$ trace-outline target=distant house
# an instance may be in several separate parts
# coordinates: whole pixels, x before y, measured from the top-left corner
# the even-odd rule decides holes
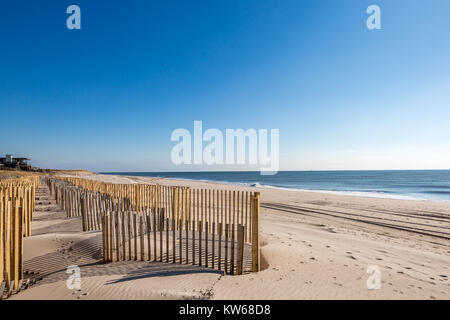
[[[32,159],[24,158],[16,158],[11,155],[6,155],[6,157],[0,157],[0,167],[3,167],[16,168],[28,170],[30,167],[27,162],[31,160]]]

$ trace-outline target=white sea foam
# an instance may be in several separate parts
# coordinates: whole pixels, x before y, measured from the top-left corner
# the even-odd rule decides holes
[[[390,194],[383,192],[378,192],[374,191],[370,192],[364,191],[347,191],[325,190],[304,189],[292,187],[283,187],[267,185],[263,185],[259,183],[237,183],[219,182],[231,185],[239,185],[241,186],[252,187],[270,189],[289,191],[310,192],[331,194],[344,195],[362,197],[379,198],[390,199],[405,200],[428,201],[432,201],[428,199],[423,198],[417,195],[395,194]],[[438,200],[431,200],[434,201]]]

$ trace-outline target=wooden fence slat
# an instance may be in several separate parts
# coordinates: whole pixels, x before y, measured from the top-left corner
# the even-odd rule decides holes
[[[243,267],[244,247],[244,238],[245,230],[243,225],[238,225],[238,239],[237,258],[237,275],[242,275],[243,273]]]
[[[163,209],[158,209],[159,211],[159,229],[160,239],[159,237],[160,245],[160,257],[159,261],[162,262],[163,260],[163,238],[164,220],[164,211],[161,210]]]
[[[23,205],[22,200],[24,199],[19,199],[17,205],[18,206],[17,211],[16,220],[17,218],[16,229],[16,239],[17,243],[16,245],[17,249],[16,253],[15,266],[16,267],[15,272],[16,285],[15,290],[19,290],[23,276],[22,264],[23,250]]]
[[[198,221],[198,225],[199,241],[199,266],[203,265],[202,264],[202,228],[202,221]]]
[[[178,224],[179,230],[179,263],[181,264],[183,263],[182,256],[183,256],[182,251],[182,231],[183,227],[182,223],[182,219],[179,219],[179,226]]]
[[[108,216],[108,241],[109,243],[108,248],[109,246],[109,251],[108,253],[110,261],[113,262],[113,240],[112,221],[112,214],[110,211],[110,213]]]
[[[126,249],[126,231],[125,216],[126,218],[124,211],[121,211],[120,213],[120,217],[119,226],[122,237],[122,260],[127,260]]]
[[[154,252],[154,261],[157,261],[157,240],[156,242],[157,236],[157,232],[156,217],[157,213],[156,209],[157,208],[153,209],[153,240],[154,244],[153,248]]]
[[[186,219],[185,222],[185,233],[186,237],[185,242],[185,254],[186,264],[190,263],[189,262],[189,220]]]
[[[207,220],[209,223],[207,228],[206,229],[206,233],[207,233],[211,232],[210,227],[211,229],[211,225],[210,222],[212,221],[211,218],[211,206],[212,208],[211,199],[211,189],[209,189],[208,192],[208,220]]]
[[[166,248],[165,246],[166,251],[165,255],[166,259],[165,258],[166,262],[169,262],[169,218],[165,218],[165,222],[164,220],[166,227],[165,226],[166,243]]]
[[[147,233],[148,257],[148,261],[151,261],[151,220],[150,215],[148,209],[146,212],[146,219]]]
[[[132,256],[132,214],[129,210],[127,213],[127,220],[128,238],[128,260],[132,260],[133,259]]]
[[[215,266],[215,232],[216,234],[215,222],[213,222],[212,225],[212,231],[213,229],[212,236],[212,255],[211,253],[212,259],[212,267],[214,270]]]
[[[231,257],[230,274],[232,275],[234,274],[235,262],[235,224],[233,224],[231,228]]]
[[[176,218],[172,217],[172,260],[174,264],[176,261],[176,233],[175,235],[176,227],[175,219]]]
[[[206,221],[205,224],[205,267],[208,268],[208,246],[209,248],[208,243],[209,225],[209,221]]]
[[[140,228],[140,246],[141,256],[140,254],[141,259],[139,260],[144,261],[145,261],[145,242],[144,227],[144,223],[143,218],[144,216],[141,210],[141,213],[139,217],[140,223],[139,222]]]
[[[195,221],[193,221],[192,228],[192,264],[195,265],[195,260],[196,262],[195,256],[196,250],[195,236],[196,230],[195,225]]]
[[[116,250],[116,261],[121,261],[120,256],[120,245],[119,238],[120,240],[119,225],[119,213],[120,212],[116,211],[114,219],[115,228],[115,232]]]
[[[252,215],[252,221],[251,225],[252,229],[252,272],[260,272],[260,251],[259,228],[259,224],[260,196],[259,192],[256,192],[253,198]]]
[[[105,218],[106,217],[102,216],[102,244],[103,262],[106,263],[107,261],[106,253],[105,251],[106,247],[106,243],[105,239],[106,235],[105,229]]]
[[[4,253],[5,255],[4,248],[4,238],[5,234],[4,223],[5,214],[4,213],[5,209],[4,208],[4,200],[3,189],[0,185],[0,284],[2,284],[3,286],[4,277]],[[3,293],[3,287],[2,287],[0,291],[0,300]],[[5,282],[4,284],[6,284],[6,280]]]
[[[132,213],[133,221],[133,234],[134,246],[133,250],[134,250],[133,256],[133,260],[138,260],[138,255],[137,240],[138,236],[137,229],[137,213],[135,212]]]
[[[225,273],[228,273],[228,247],[229,229],[229,225],[228,222],[225,226],[225,256],[224,265]]]

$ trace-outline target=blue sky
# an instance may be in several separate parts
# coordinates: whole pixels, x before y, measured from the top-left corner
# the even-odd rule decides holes
[[[180,169],[170,163],[171,133],[176,128],[193,129],[193,120],[202,120],[204,128],[255,128],[280,128],[280,161],[282,170],[411,169],[450,169],[450,151],[450,4],[448,0],[385,0],[225,1],[20,1],[1,1],[0,8],[0,152],[32,157],[34,165],[55,168],[84,168],[96,171],[159,171]],[[66,9],[71,3],[81,7],[81,30],[67,30],[66,25]],[[372,4],[380,5],[382,30],[366,29],[366,8]],[[187,169],[192,171],[212,168],[194,166]]]

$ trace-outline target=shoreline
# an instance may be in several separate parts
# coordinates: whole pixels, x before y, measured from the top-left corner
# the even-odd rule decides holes
[[[275,190],[310,193],[320,193],[324,194],[348,196],[353,197],[375,199],[398,200],[423,202],[442,203],[450,204],[450,200],[430,199],[414,197],[408,194],[390,194],[383,192],[379,192],[373,191],[373,192],[342,190],[331,190],[309,189],[304,189],[292,187],[293,188],[268,185],[264,185],[258,182],[254,183],[242,182],[236,182],[190,178],[168,177],[151,176],[135,175],[111,173],[93,173],[98,175],[115,176],[133,178],[144,178],[168,180],[175,181],[192,182],[222,185],[237,187],[256,188],[267,190]]]

